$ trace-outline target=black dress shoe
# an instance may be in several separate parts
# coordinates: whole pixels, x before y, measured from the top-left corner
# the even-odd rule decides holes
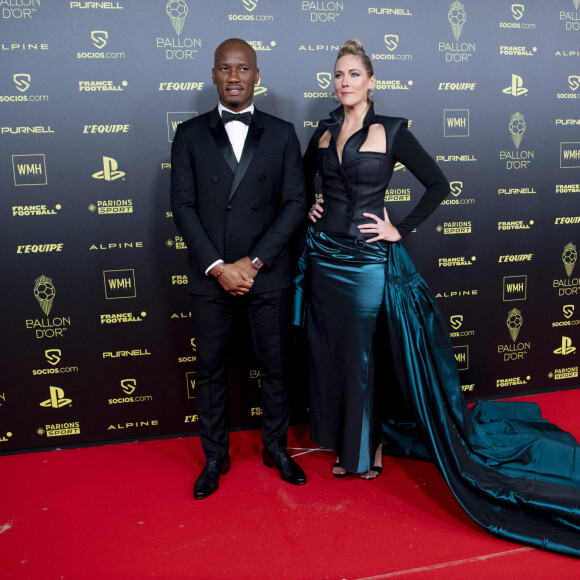
[[[229,471],[231,464],[231,459],[228,453],[222,460],[213,459],[206,461],[206,464],[200,475],[196,480],[193,494],[195,499],[204,499],[216,491],[219,486],[219,479],[220,475],[225,474]]]
[[[285,450],[279,450],[271,454],[267,449],[263,449],[263,463],[268,467],[276,467],[280,474],[281,479],[293,485],[302,485],[306,484],[306,477],[304,472],[300,466],[291,458]]]

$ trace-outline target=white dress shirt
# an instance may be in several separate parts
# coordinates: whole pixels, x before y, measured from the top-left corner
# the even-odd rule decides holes
[[[237,160],[240,161],[241,156],[247,135],[249,126],[239,121],[231,121],[224,125]],[[254,113],[254,104],[247,108],[241,111],[237,111],[237,113],[243,113],[247,112]],[[221,116],[223,110],[236,113],[226,108],[220,103],[218,105],[218,112]]]

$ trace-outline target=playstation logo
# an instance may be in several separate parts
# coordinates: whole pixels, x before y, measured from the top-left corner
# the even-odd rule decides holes
[[[125,176],[125,172],[119,171],[118,168],[118,164],[116,160],[109,157],[103,156],[103,170],[93,174],[92,177],[96,179],[102,179],[106,181],[111,181],[116,180]]]
[[[510,86],[503,89],[503,93],[514,96],[520,96],[526,94],[529,90],[523,86],[523,81],[522,77],[518,76],[519,75],[512,74],[512,81]]]
[[[392,34],[388,34],[384,36],[384,41],[387,49],[392,52],[393,51],[397,48],[399,40],[399,36],[397,35]]]
[[[556,349],[553,351],[555,354],[566,355],[572,354],[576,351],[576,347],[572,346],[572,340],[568,337],[562,336],[561,347]]]
[[[50,386],[50,398],[40,403],[40,406],[46,407],[57,408],[61,408],[68,405],[72,403],[72,399],[65,398],[63,389],[54,386]]]
[[[259,80],[254,86],[254,91],[253,93],[255,97],[267,93],[267,87],[261,86],[261,79],[259,79]]]

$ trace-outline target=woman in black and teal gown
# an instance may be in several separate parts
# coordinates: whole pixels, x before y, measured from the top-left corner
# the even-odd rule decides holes
[[[497,536],[580,557],[580,448],[572,436],[542,419],[538,406],[532,403],[480,402],[469,412],[464,402],[448,332],[430,291],[399,242],[437,208],[450,189],[440,169],[408,130],[406,119],[376,115],[370,96],[375,83],[371,62],[358,41],[350,40],[340,49],[335,67],[334,88],[340,106],[319,123],[305,154],[304,165],[310,195],[314,201],[314,175],[319,171],[323,189],[310,209],[306,248],[300,260],[295,296],[295,323],[306,328],[310,390],[311,434],[315,442],[338,453],[332,474],[342,478],[352,471],[365,479],[376,479],[382,471],[382,452],[435,461],[457,499],[472,518]],[[384,195],[398,160],[426,187],[415,209],[393,226],[384,203]],[[393,390],[402,391],[402,404],[410,413],[408,418],[389,403]]]

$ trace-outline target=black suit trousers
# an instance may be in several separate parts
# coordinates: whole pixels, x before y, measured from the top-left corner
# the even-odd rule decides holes
[[[235,297],[225,293],[217,296],[191,295],[192,332],[196,342],[197,366],[195,392],[201,429],[201,442],[207,460],[222,458],[228,450],[229,441],[227,425],[227,390],[228,368],[233,341],[234,320],[240,312],[247,317],[251,334],[253,346],[261,372],[262,424],[262,438],[265,447],[271,452],[287,448],[286,432],[289,422],[289,411],[287,373],[287,359],[290,291],[286,289]]]

